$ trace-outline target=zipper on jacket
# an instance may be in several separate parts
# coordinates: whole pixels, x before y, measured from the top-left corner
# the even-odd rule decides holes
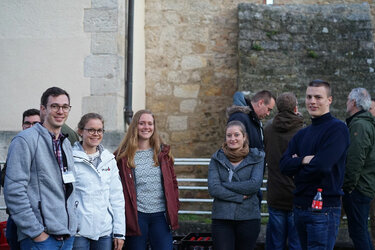
[[[81,159],[83,163],[84,163],[90,166],[99,176],[100,178],[99,165],[98,168],[95,168],[95,167],[91,162],[86,159],[82,157],[76,156],[74,156],[74,158]],[[103,163],[102,161],[101,165]],[[104,164],[103,165],[104,167]]]
[[[40,212],[42,220],[42,222],[45,229],[46,227],[45,221],[42,210],[41,201],[38,201],[38,205]]]

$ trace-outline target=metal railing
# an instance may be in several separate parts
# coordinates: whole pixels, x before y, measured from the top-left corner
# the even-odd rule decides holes
[[[177,178],[179,185],[179,190],[198,190],[196,191],[208,190],[207,183],[207,178]],[[175,158],[175,166],[208,166],[211,158]],[[214,199],[210,198],[187,198],[179,197],[179,201],[183,203],[212,203]],[[211,211],[197,210],[179,210],[179,214],[190,214],[207,215],[211,214]],[[192,185],[190,183],[204,183],[204,186],[200,186]],[[1,170],[6,162],[0,161]],[[261,187],[261,192],[266,192],[266,187]],[[267,204],[267,200],[261,200],[262,205]],[[0,206],[0,210],[4,210],[7,208],[4,206]],[[268,216],[268,213],[261,213],[261,216]],[[267,180],[263,180],[263,184],[266,184]],[[181,183],[185,184],[189,183],[190,185],[181,185]]]
[[[201,178],[177,178],[179,185],[179,190],[208,190],[207,183],[207,179]],[[208,166],[211,158],[175,158],[174,161],[175,166]],[[179,197],[179,201],[183,203],[213,203],[213,198],[208,199],[204,198],[187,198]],[[197,214],[204,215],[211,214],[211,211],[197,210],[179,210],[179,214]],[[185,184],[186,183],[205,183],[205,186],[185,185],[180,185],[181,183]],[[267,213],[261,213],[261,216],[266,217],[270,214]],[[266,192],[266,187],[261,187],[261,192]],[[267,200],[262,200],[261,203],[263,205],[267,204]],[[267,180],[263,179],[263,184],[267,184]]]

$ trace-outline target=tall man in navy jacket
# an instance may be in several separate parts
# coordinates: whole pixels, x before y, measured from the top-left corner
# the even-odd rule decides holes
[[[281,172],[286,175],[293,176],[296,187],[293,199],[295,222],[300,241],[303,249],[333,249],[338,231],[340,221],[341,203],[340,198],[344,194],[342,190],[347,150],[349,145],[349,134],[347,126],[342,122],[330,115],[330,106],[332,102],[330,83],[320,80],[314,80],[307,86],[305,103],[312,120],[311,125],[299,131],[291,140],[280,162]],[[323,208],[319,211],[313,211],[311,205],[318,188],[322,188]]]

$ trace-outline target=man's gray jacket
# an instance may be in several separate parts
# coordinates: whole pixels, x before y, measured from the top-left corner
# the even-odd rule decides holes
[[[28,237],[34,238],[41,234],[43,231],[51,235],[68,235],[73,236],[77,231],[76,211],[75,197],[72,184],[65,185],[65,192],[61,171],[54,153],[52,138],[48,130],[38,123],[36,125],[17,134],[11,143],[8,151],[7,162],[7,169],[5,179],[4,193],[6,204],[12,217],[18,228],[18,240],[20,241]],[[63,157],[69,170],[73,171],[74,162],[70,142],[66,139],[62,141]]]

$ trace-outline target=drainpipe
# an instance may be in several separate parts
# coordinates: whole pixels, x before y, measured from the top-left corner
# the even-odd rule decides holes
[[[124,119],[125,123],[129,125],[131,122],[133,116],[132,103],[132,96],[133,74],[133,43],[134,21],[134,0],[129,0],[128,3],[128,21],[127,44],[127,63],[125,89],[125,106],[123,112],[124,110]]]

